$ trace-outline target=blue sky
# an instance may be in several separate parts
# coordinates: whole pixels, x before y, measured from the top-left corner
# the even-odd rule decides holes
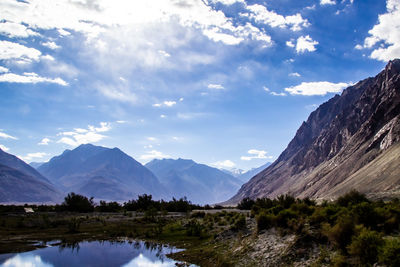
[[[400,56],[400,0],[323,0],[319,1],[283,0],[250,1],[238,0],[150,0],[146,1],[68,0],[1,0],[0,8],[0,147],[10,153],[17,155],[26,161],[45,161],[67,149],[86,143],[119,148],[144,164],[154,158],[181,157],[220,167],[248,169],[275,160],[287,145],[300,125],[316,107],[355,82],[377,74],[389,60]]]

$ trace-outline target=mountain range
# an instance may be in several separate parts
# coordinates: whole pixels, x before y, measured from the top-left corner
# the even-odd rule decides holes
[[[48,162],[41,165],[37,170],[46,177],[64,193],[73,192],[96,198],[108,200],[117,200],[121,201],[135,198],[139,195],[146,193],[151,194],[156,198],[167,197],[167,191],[160,183],[155,175],[141,164],[117,148],[112,149],[88,144],[83,144],[73,150],[65,150],[61,155],[54,157]]]
[[[32,202],[59,202],[62,198],[62,194],[50,183],[51,182],[33,168],[15,156],[7,153],[0,149],[0,202],[3,203]]]
[[[174,160],[174,159],[155,159],[145,165],[150,170],[157,176],[162,184],[171,192],[174,197],[178,198],[186,196],[190,200],[195,203],[204,204],[210,204],[223,201],[234,195],[242,184],[240,180],[216,168],[194,162],[193,160],[181,159]]]
[[[353,189],[360,191],[374,198],[380,198],[400,196],[400,77],[400,59],[389,62],[383,71],[374,77],[366,79],[344,90],[341,95],[337,95],[325,103],[319,106],[300,127],[291,142],[274,163],[254,177],[247,183],[243,185],[237,194],[226,203],[231,204],[236,203],[246,197],[254,198],[263,197],[273,198],[279,195],[288,193],[298,197],[308,197],[326,199],[333,199]]]

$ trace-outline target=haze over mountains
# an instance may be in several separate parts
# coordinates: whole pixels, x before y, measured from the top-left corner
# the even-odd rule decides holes
[[[271,165],[271,162],[268,162],[259,167],[250,169],[251,170],[246,171],[238,169],[231,170],[221,169],[222,171],[227,173],[235,177],[244,183],[248,182],[250,178],[251,178],[260,172],[265,169],[270,165]]]
[[[375,77],[363,80],[345,90],[317,108],[300,127],[295,136],[276,161],[240,174],[236,173],[234,177],[226,172],[191,160],[179,159],[153,160],[144,166],[117,148],[112,149],[88,144],[66,151],[38,167],[38,171],[16,157],[0,150],[0,202],[55,202],[62,199],[62,193],[75,192],[100,199],[123,201],[134,198],[141,194],[151,194],[158,199],[180,198],[185,196],[194,203],[209,204],[221,202],[232,197],[226,204],[234,204],[246,197],[254,198],[261,197],[273,198],[279,195],[288,193],[298,197],[306,197],[326,199],[334,199],[350,190],[355,189],[375,198],[400,196],[400,98],[400,59],[389,62],[384,70]],[[240,188],[241,183],[251,178],[252,179]]]
[[[61,192],[58,191],[49,181],[33,168],[15,156],[12,155],[5,152],[0,149],[0,202],[6,203],[17,202],[59,202],[62,198]]]
[[[38,171],[48,178],[63,192],[74,192],[101,199],[112,200],[126,200],[134,198],[141,194],[151,194],[156,198],[168,197],[165,189],[151,171],[150,171],[138,162],[117,148],[112,149],[89,144],[85,144],[78,147],[73,150],[66,150],[59,156],[53,158],[48,162],[39,167]]]
[[[161,159],[163,160],[154,159],[154,160],[144,165],[157,176],[164,187],[168,189],[174,197],[178,198],[186,196],[190,200],[195,203],[204,204],[210,204],[223,201],[235,194],[240,187],[242,183],[240,180],[218,169],[202,164],[198,164],[192,160],[180,159]]]
[[[400,59],[389,62],[383,71],[373,78],[368,78],[344,90],[341,96],[337,95],[317,108],[301,126],[288,146],[274,163],[242,186],[238,193],[226,203],[236,203],[246,197],[254,198],[263,197],[275,197],[281,194],[289,193],[297,197],[306,197],[330,199],[343,194],[352,189],[356,189],[373,197],[398,196],[400,195],[400,85]]]

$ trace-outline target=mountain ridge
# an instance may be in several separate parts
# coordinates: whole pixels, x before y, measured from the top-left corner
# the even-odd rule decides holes
[[[390,164],[383,170],[391,173],[381,179],[393,180],[394,183],[380,183],[381,187],[375,187],[367,181],[362,185],[354,182],[352,188],[346,188],[344,182],[360,176],[356,173],[368,167],[375,159],[383,154],[394,144],[400,140],[400,60],[397,59],[389,62],[383,71],[374,77],[363,80],[343,91],[341,95],[337,95],[318,107],[299,128],[287,147],[273,164],[242,186],[238,193],[226,203],[236,203],[246,197],[254,198],[261,197],[275,197],[281,194],[289,193],[299,197],[307,197],[329,199],[334,199],[341,193],[354,189],[376,196],[383,195],[389,190],[394,190],[400,194],[400,179],[391,179],[397,173]],[[372,181],[377,179],[371,177]]]

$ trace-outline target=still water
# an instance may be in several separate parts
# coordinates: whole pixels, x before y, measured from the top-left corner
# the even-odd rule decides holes
[[[129,242],[125,241],[121,242],[99,241],[89,242],[85,241],[79,243],[67,245],[56,245],[28,252],[15,254],[6,254],[0,255],[0,266],[15,267],[25,266],[27,267],[80,266],[97,266],[95,267],[106,266],[141,267],[174,267],[177,262],[171,259],[167,258],[167,254],[181,251],[176,248],[139,241],[135,242]]]

